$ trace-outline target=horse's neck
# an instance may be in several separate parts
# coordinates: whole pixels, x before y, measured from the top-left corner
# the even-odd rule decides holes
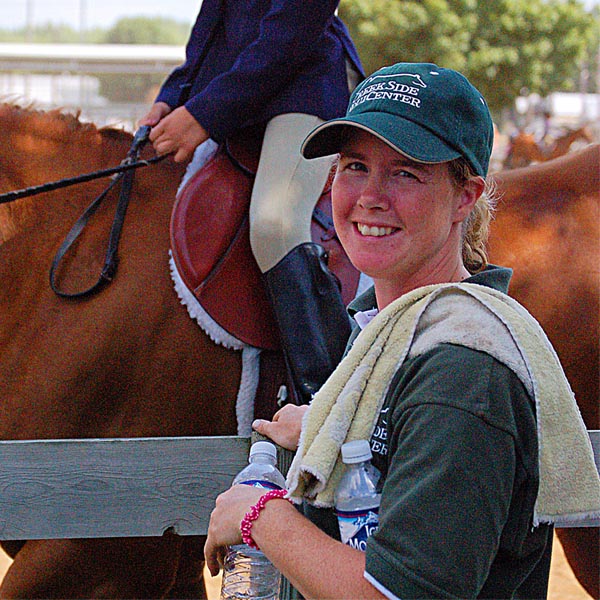
[[[500,171],[493,176],[502,204],[526,211],[535,210],[537,204],[544,204],[548,196],[565,201],[569,198],[587,196],[598,198],[598,190],[600,186],[600,173],[597,166],[600,161],[600,144],[596,144],[587,147],[577,152],[573,152],[547,162],[543,162],[520,169]]]
[[[0,127],[6,127],[5,135],[0,140],[0,192],[25,189],[91,172],[105,167],[106,156],[115,155],[113,167],[117,165],[127,153],[127,147],[123,146],[123,150],[104,139],[98,130],[85,128],[73,119],[71,127],[49,114],[21,114],[22,122],[14,119],[17,124],[11,129],[9,120],[5,123],[0,122]],[[0,206],[0,241],[5,242],[21,232],[32,230],[50,230],[61,219],[69,219],[74,210],[81,212],[86,203],[92,200],[91,193],[97,193],[107,185],[108,180],[103,178],[99,184],[91,183],[85,185],[89,191],[86,196],[82,197],[82,186],[67,187],[49,193],[27,197]]]
[[[80,194],[75,194],[71,191],[62,190],[36,196],[23,198],[4,205],[0,205],[0,243],[5,243],[19,235],[27,235],[32,241],[42,236],[47,236],[61,223],[72,221],[75,214],[79,214],[84,210],[85,200]]]
[[[13,237],[18,232],[21,227],[19,218],[15,218],[15,211],[13,206],[7,204],[0,206],[0,245]]]

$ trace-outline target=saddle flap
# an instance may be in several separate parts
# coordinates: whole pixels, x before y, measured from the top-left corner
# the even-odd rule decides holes
[[[279,347],[278,335],[273,316],[261,278],[260,272],[251,252],[249,239],[248,214],[252,179],[234,166],[221,148],[210,161],[192,177],[177,197],[171,220],[171,240],[173,259],[183,281],[201,305],[220,326],[239,340],[252,346],[275,349]]]

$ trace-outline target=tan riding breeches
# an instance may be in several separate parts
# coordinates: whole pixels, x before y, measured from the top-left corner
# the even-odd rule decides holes
[[[262,152],[252,194],[250,208],[250,241],[253,253],[260,269],[264,273],[277,264],[287,253],[300,244],[311,241],[310,225],[313,211],[336,159],[336,155],[310,160],[304,159],[300,153],[301,145],[308,133],[323,121],[317,116],[299,113],[289,113],[274,117],[267,125],[262,146]],[[353,90],[362,78],[349,61],[345,64],[349,91]]]
[[[250,241],[253,253],[261,271],[265,272],[274,266],[291,250],[300,244],[311,241],[310,225],[312,212],[319,198],[335,160],[335,155],[311,160],[304,159],[300,152],[301,145],[307,134],[323,121],[319,117],[297,113],[290,113],[274,117],[267,125],[264,137],[258,170],[252,192],[250,207]]]

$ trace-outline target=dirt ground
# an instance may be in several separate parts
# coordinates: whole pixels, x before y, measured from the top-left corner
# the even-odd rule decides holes
[[[555,537],[549,589],[548,600],[592,600],[591,596],[586,593],[576,580],[566,560],[560,543],[556,537]],[[219,596],[219,578],[214,578],[209,584],[209,596],[210,600],[216,600]],[[10,564],[10,560],[5,554],[0,551],[0,581]],[[207,580],[212,579],[208,575]]]

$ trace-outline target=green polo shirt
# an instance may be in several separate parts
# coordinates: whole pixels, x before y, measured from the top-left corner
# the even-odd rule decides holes
[[[373,463],[381,473],[380,486],[382,493],[379,530],[367,541],[365,577],[390,598],[545,598],[547,594],[553,528],[547,525],[532,528],[533,510],[538,488],[538,459],[535,408],[520,380],[510,369],[486,353],[451,344],[440,344],[424,354],[406,360],[394,376],[371,440]],[[466,280],[506,292],[511,273],[509,269],[491,266],[485,271]],[[350,314],[376,307],[372,288],[350,305]]]

